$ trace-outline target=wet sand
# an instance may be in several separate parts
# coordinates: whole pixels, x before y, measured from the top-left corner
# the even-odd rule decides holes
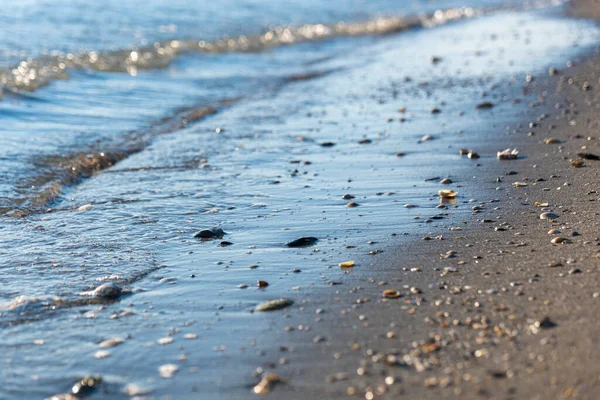
[[[478,153],[482,158],[471,161],[473,179],[465,179],[457,204],[474,212],[462,221],[431,233],[418,243],[397,240],[370,255],[377,245],[363,245],[354,269],[362,271],[329,288],[316,288],[295,307],[272,315],[268,329],[277,337],[275,346],[263,343],[257,363],[256,383],[262,370],[276,373],[283,382],[257,386],[258,391],[269,385],[273,398],[413,398],[558,399],[566,398],[593,399],[600,398],[600,364],[598,306],[600,299],[600,208],[599,111],[600,59],[593,55],[554,67],[545,75],[519,77],[523,113],[521,123],[483,134],[464,134],[461,145]],[[578,16],[594,16],[586,10],[599,10],[595,1],[573,3],[568,12]],[[472,202],[460,196],[471,185],[476,185],[487,195]],[[517,160],[498,160],[495,153],[509,147],[520,150]]]

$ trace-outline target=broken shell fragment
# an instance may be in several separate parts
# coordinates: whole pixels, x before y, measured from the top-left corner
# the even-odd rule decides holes
[[[254,309],[257,311],[262,311],[260,312],[268,311],[272,311],[280,309],[285,308],[293,304],[292,300],[285,298],[278,299],[267,301],[261,303]]]
[[[350,261],[348,261],[339,263],[339,267],[344,268],[350,268],[355,266],[355,262],[352,260]]]
[[[477,159],[481,157],[478,155],[479,154],[472,151],[469,151],[469,153],[467,155],[469,159]]]
[[[269,373],[264,375],[259,383],[252,389],[255,394],[263,395],[268,394],[272,388],[275,384],[283,382],[280,376],[274,373]]]
[[[457,197],[458,192],[452,190],[448,190],[444,189],[438,191],[438,195],[442,198],[445,198],[452,199]]]
[[[562,141],[558,139],[554,138],[546,138],[544,142],[549,145],[552,144],[558,144],[562,143]]]
[[[383,295],[384,298],[393,299],[399,298],[402,296],[400,292],[398,290],[388,289],[386,290],[384,290],[382,295]]]
[[[517,159],[519,153],[516,149],[512,149],[508,148],[500,152],[497,152],[497,156],[498,160],[512,160]]]
[[[468,149],[460,149],[459,151],[459,155],[466,155],[470,153],[472,151]]]
[[[528,186],[528,184],[524,182],[514,182],[512,185],[515,187],[524,187]]]

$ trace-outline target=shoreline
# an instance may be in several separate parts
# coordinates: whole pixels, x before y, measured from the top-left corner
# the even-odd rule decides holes
[[[342,286],[332,294],[325,289],[310,296],[298,309],[290,310],[283,321],[278,315],[268,321],[271,333],[275,331],[280,351],[264,346],[269,357],[256,367],[271,366],[285,383],[272,385],[273,395],[293,399],[316,398],[393,398],[398,395],[413,398],[507,398],[522,399],[570,398],[595,399],[600,395],[598,334],[600,323],[595,316],[600,298],[600,278],[596,270],[600,264],[599,161],[582,159],[577,153],[600,155],[597,112],[600,56],[595,54],[583,57],[572,66],[558,67],[546,76],[537,76],[522,85],[522,92],[541,97],[529,104],[526,118],[505,136],[480,138],[476,151],[487,156],[473,172],[489,197],[473,203],[477,208],[462,231],[439,231],[445,240],[429,240],[377,254],[356,259],[359,266],[373,265],[372,278],[350,279],[353,287]],[[489,156],[509,146],[521,151],[518,160],[499,161]],[[585,12],[596,7],[590,2],[578,2],[568,8],[568,15],[598,17]],[[399,290],[400,299],[382,298],[383,290]],[[539,219],[543,212],[558,213],[555,221]],[[585,162],[584,168],[574,168],[568,160]],[[552,238],[565,238],[570,244],[553,244]],[[311,327],[309,332],[298,332],[302,325]],[[526,182],[526,187],[513,187],[514,182]],[[547,207],[536,206],[535,202],[550,203]]]

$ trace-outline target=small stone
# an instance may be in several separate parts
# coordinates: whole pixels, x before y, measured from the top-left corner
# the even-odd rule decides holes
[[[347,203],[346,206],[347,207],[352,208],[357,207],[360,205],[357,203],[352,201],[352,202]]]
[[[539,328],[546,329],[554,328],[558,325],[549,318],[550,317],[546,317],[539,321],[536,321],[535,326]]]
[[[318,240],[318,238],[314,237],[302,237],[300,238],[287,243],[286,246],[289,247],[295,248],[302,247],[308,247],[314,245]]]
[[[400,292],[398,290],[388,289],[386,290],[384,290],[382,295],[383,295],[384,298],[393,299],[399,298],[402,296]]]
[[[257,283],[258,287],[261,288],[267,287],[269,284],[268,282],[261,280],[260,279]]]
[[[490,109],[494,107],[494,104],[488,101],[487,101],[480,103],[476,105],[476,109]]]
[[[119,338],[113,338],[105,340],[101,342],[100,342],[99,346],[103,348],[108,348],[115,347],[123,343],[124,342],[123,339]]]
[[[106,283],[99,286],[93,290],[92,295],[96,297],[108,299],[115,299],[120,297],[123,291],[120,287],[113,283]]]
[[[85,204],[87,205],[83,205],[78,208],[77,211],[82,212],[84,212],[90,210],[92,208],[92,204]]]
[[[569,239],[560,237],[556,237],[551,240],[552,245],[553,244],[568,244],[572,242]]]
[[[202,230],[194,235],[194,237],[204,239],[209,239],[222,238],[225,234],[225,232],[220,228],[216,227],[212,227],[212,228]]]
[[[450,184],[454,182],[451,179],[447,178],[440,180],[440,184]]]
[[[343,200],[350,200],[355,198],[356,197],[350,194],[344,194],[342,197]]]
[[[261,380],[253,389],[253,393],[260,395],[265,395],[269,393],[272,388],[275,384],[283,382],[283,380],[277,374],[273,373],[269,373],[262,376]]]
[[[551,212],[544,212],[540,214],[539,218],[543,220],[553,220],[559,218],[559,215],[556,214]]]
[[[583,161],[575,160],[577,161],[571,160],[570,161],[570,165],[575,168],[581,168],[585,166],[585,163]]]

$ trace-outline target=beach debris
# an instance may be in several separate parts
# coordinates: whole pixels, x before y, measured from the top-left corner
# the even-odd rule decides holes
[[[551,212],[544,212],[540,214],[539,218],[543,220],[547,219],[549,220],[553,220],[559,218],[559,215],[556,214]]]
[[[165,379],[171,378],[173,377],[175,373],[179,370],[178,366],[174,364],[165,364],[159,367],[159,373],[162,378],[167,378]]]
[[[260,280],[256,282],[258,283],[257,284],[259,288],[263,288],[269,286],[269,283],[265,281],[261,280]]]
[[[281,297],[283,298],[263,302],[256,306],[255,310],[263,312],[268,311],[272,311],[281,309],[292,305],[293,301],[289,299]]]
[[[244,289],[248,288],[248,285],[247,284],[240,284],[236,287],[240,289]]]
[[[272,389],[275,384],[283,382],[283,379],[278,375],[274,373],[267,373],[262,376],[262,378],[259,383],[253,387],[253,391],[255,394],[262,395],[268,394]]]
[[[600,160],[600,156],[590,153],[578,153],[577,156],[584,159],[591,160]]]
[[[552,245],[553,244],[568,244],[572,242],[569,239],[561,237],[556,237],[551,240]]]
[[[558,144],[562,143],[562,141],[558,139],[554,138],[548,138],[544,140],[545,144],[549,145],[552,144]]]
[[[435,107],[431,109],[430,112],[432,114],[437,114],[441,113],[441,110],[438,108]]]
[[[344,200],[351,200],[355,198],[356,197],[350,194],[345,194],[340,197]]]
[[[447,178],[443,179],[438,183],[443,184],[450,184],[454,182],[451,179]]]
[[[360,206],[359,205],[359,204],[353,201],[348,203],[347,202],[346,207],[352,208]]]
[[[393,299],[399,298],[403,295],[397,290],[392,289],[388,289],[383,291],[382,295],[384,298]]]
[[[535,205],[537,207],[549,207],[549,203],[545,202],[541,203],[543,202],[537,202],[536,200]]]
[[[287,243],[286,246],[289,247],[295,248],[302,247],[306,247],[314,245],[319,239],[315,237],[302,237],[297,239],[296,239]]]
[[[77,207],[77,211],[82,212],[90,210],[92,208],[92,204],[85,204],[87,205],[83,205],[78,208]]]
[[[517,159],[519,153],[517,149],[512,149],[508,148],[500,152],[497,152],[497,156],[498,160],[512,160]]]
[[[102,382],[102,378],[97,376],[86,376],[74,384],[72,388],[72,393],[78,397],[86,397],[90,395]]]
[[[406,204],[405,203],[404,208],[414,208],[418,207],[418,205],[410,204]]]
[[[398,157],[404,157],[406,154],[403,152],[397,152],[396,155]]]
[[[570,165],[575,168],[581,168],[585,166],[585,163],[583,161],[575,160],[569,160]]]
[[[335,146],[335,143],[331,142],[324,142],[319,145],[322,147],[331,147]]]
[[[443,189],[438,191],[438,194],[441,198],[446,199],[452,199],[457,197],[458,193],[458,192],[451,190]]]
[[[348,261],[339,263],[339,267],[344,268],[350,268],[355,266],[355,261],[351,260],[352,261]]]
[[[476,105],[476,109],[490,109],[494,107],[494,104],[488,101],[487,101],[480,103]]]
[[[471,159],[477,159],[481,157],[478,155],[479,154],[472,151],[469,151],[469,153],[467,155],[468,158]]]
[[[209,239],[222,238],[225,234],[225,233],[221,228],[217,227],[213,227],[208,229],[204,229],[198,232],[194,235],[194,237],[204,239]]]
[[[529,185],[525,182],[514,182],[512,185],[515,187],[525,187]]]
[[[221,247],[227,247],[232,245],[235,244],[229,241],[221,241],[218,246]]]
[[[370,139],[365,139],[361,140],[357,143],[360,144],[371,144],[372,142],[372,140]]]
[[[472,151],[469,149],[460,149],[459,151],[459,155],[466,155],[470,152]]]

